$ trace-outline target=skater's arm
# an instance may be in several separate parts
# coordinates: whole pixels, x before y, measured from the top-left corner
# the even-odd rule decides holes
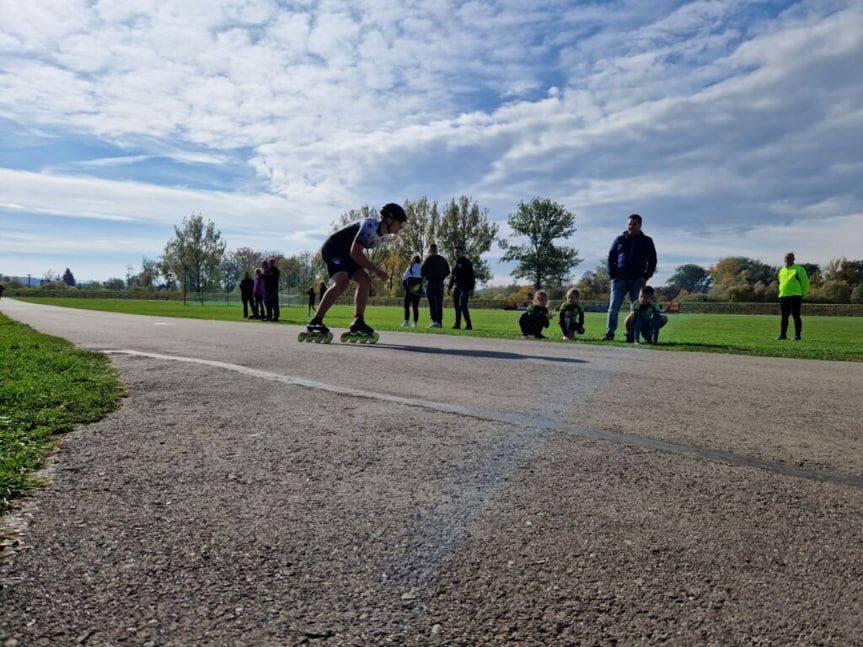
[[[386,281],[390,278],[388,274],[373,264],[364,253],[364,247],[356,241],[352,245],[350,253],[351,259],[355,261],[358,265],[377,275],[382,281]]]

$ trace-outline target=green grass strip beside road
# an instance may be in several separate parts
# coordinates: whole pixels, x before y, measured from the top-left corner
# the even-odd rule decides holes
[[[79,350],[67,341],[39,333],[0,314],[0,513],[4,512],[12,501],[35,483],[30,473],[43,465],[46,456],[54,446],[60,433],[67,432],[82,423],[97,421],[117,407],[124,391],[106,356],[100,353]]]

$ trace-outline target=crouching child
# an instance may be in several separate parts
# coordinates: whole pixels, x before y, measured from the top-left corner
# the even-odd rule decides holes
[[[559,323],[563,336],[563,340],[572,340],[576,334],[581,335],[585,333],[584,322],[584,308],[579,302],[580,297],[579,292],[576,288],[570,288],[566,294],[566,301],[562,303],[559,309]]]
[[[655,290],[649,286],[645,286],[640,290],[638,300],[632,304],[632,311],[625,320],[626,336],[627,343],[638,343],[640,335],[643,339],[643,343],[657,343],[660,329],[668,322],[667,315],[662,314],[661,306],[654,298]]]
[[[534,295],[533,302],[519,318],[519,324],[523,339],[532,336],[539,339],[546,338],[542,333],[543,329],[549,327],[549,323],[553,315],[549,313],[548,304],[548,293],[543,290],[538,290]]]

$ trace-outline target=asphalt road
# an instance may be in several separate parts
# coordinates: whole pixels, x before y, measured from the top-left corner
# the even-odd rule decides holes
[[[354,645],[863,644],[863,368],[860,364],[660,352],[652,349],[493,340],[410,332],[384,333],[376,346],[298,344],[294,326],[239,321],[232,323],[142,317],[39,306],[2,299],[2,313],[85,348],[107,352],[130,394],[118,412],[66,435],[49,475],[51,482],[4,521],[15,539],[0,560],[0,639],[11,645]]]

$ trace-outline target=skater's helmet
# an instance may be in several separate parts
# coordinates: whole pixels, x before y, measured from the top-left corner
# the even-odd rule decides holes
[[[407,219],[406,213],[402,207],[395,203],[388,203],[382,207],[380,212],[383,217],[389,217],[393,219],[404,223]]]

